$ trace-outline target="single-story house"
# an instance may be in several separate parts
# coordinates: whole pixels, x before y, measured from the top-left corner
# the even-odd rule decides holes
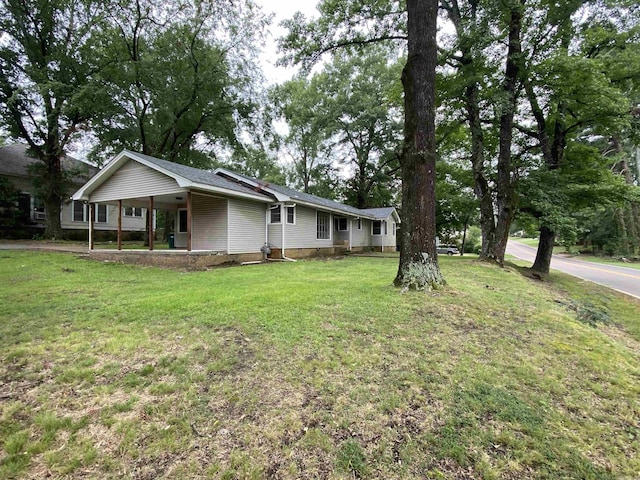
[[[0,177],[6,178],[13,187],[19,191],[17,207],[19,211],[20,223],[19,229],[26,235],[42,232],[47,214],[43,201],[33,184],[34,174],[30,167],[38,161],[28,155],[26,144],[13,144],[0,148]],[[68,235],[81,230],[87,231],[89,226],[89,206],[83,201],[65,201],[61,206],[61,225],[64,233]],[[96,167],[66,155],[62,159],[62,169],[69,173],[72,185],[68,195],[82,186],[100,170]],[[95,205],[94,212],[94,229],[98,231],[108,231],[115,232],[117,228],[118,213],[114,205],[100,203]],[[124,212],[122,227],[123,232],[139,231],[145,232],[145,211],[141,209],[129,209]],[[8,236],[18,232],[3,232]]]
[[[297,258],[314,255],[330,255],[339,251],[373,249],[383,251],[396,249],[396,228],[400,221],[395,208],[358,209],[347,205],[239,174],[223,168],[206,171],[170,162],[134,152],[124,150],[72,196],[73,200],[96,204],[116,205],[121,213],[126,208],[162,209],[175,212],[175,250],[163,253],[198,252],[223,256],[225,261],[249,261],[262,259],[266,245],[272,258]],[[149,251],[154,249],[152,238],[149,243]]]

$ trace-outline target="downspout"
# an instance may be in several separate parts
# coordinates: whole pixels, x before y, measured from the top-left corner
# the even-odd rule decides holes
[[[350,252],[352,248],[352,236],[353,224],[353,220],[352,218],[349,222],[349,235],[348,242],[349,240],[348,246]]]
[[[89,205],[87,209],[89,212],[89,217],[88,236],[89,248],[89,252],[91,252],[93,248],[93,231],[91,218],[92,212],[91,204],[89,202],[88,206]]]
[[[270,208],[269,204],[266,204],[265,221],[265,245],[269,244],[268,243],[268,228]]]

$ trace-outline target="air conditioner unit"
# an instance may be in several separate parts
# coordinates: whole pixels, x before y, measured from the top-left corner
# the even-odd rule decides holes
[[[45,220],[46,218],[46,214],[47,213],[43,212],[36,211],[35,214],[35,219],[38,220]]]

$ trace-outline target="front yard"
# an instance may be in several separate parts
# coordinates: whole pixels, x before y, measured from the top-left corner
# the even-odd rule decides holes
[[[464,257],[440,258],[449,287],[435,293],[402,293],[390,286],[398,264],[395,258],[354,258],[222,268],[204,272],[184,272],[89,261],[70,254],[1,251],[0,256],[0,478],[70,477],[75,478],[383,478],[387,479],[534,478],[633,479],[640,470],[640,303],[598,286],[553,274],[551,285],[522,277],[515,268],[499,269]]]

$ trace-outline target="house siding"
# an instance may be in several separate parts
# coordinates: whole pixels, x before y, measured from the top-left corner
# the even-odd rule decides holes
[[[393,217],[387,218],[388,226],[388,233],[385,237],[384,241],[386,247],[392,247],[395,249],[397,242],[394,226],[394,223],[397,223]]]
[[[89,225],[89,221],[73,221],[73,202],[66,202],[62,205],[61,214],[61,225],[63,229],[76,230],[87,230]],[[100,222],[94,221],[94,230],[104,230],[117,231],[118,225],[118,207],[113,205],[107,205],[107,222]],[[145,231],[146,227],[146,210],[143,210],[143,217],[134,217],[122,216],[122,231]]]
[[[259,252],[265,241],[265,225],[266,219],[265,204],[261,203],[229,198],[228,211],[229,250],[228,253],[235,254]]]
[[[25,194],[29,194],[30,206],[29,219],[34,227],[43,228],[45,220],[43,219],[39,220],[35,218],[34,210],[36,199],[36,195],[32,180],[28,178],[15,176],[2,176],[9,180],[16,189]],[[73,201],[66,201],[61,204],[60,218],[61,220],[61,226],[63,230],[88,230],[89,221],[73,221]],[[116,205],[108,205],[107,222],[98,223],[94,221],[94,230],[116,231],[118,223],[118,209]],[[145,218],[125,217],[123,214],[122,225],[122,231],[145,231]],[[82,185],[75,184],[72,189],[78,188]]]
[[[296,209],[296,225],[287,224],[285,227],[285,249],[298,248],[320,248],[333,247],[333,237],[335,233],[333,230],[333,217],[331,214],[330,223],[330,228],[332,231],[332,235],[330,239],[317,239],[316,209],[305,207],[297,204]],[[281,241],[272,244],[277,246]]]
[[[268,243],[274,247],[281,248],[282,244],[282,224],[268,224]],[[285,232],[294,226],[292,225],[287,225],[285,228]]]
[[[192,198],[192,250],[204,250],[227,251],[227,200],[222,198],[218,198],[194,194]],[[179,234],[181,238],[183,235],[186,247],[186,234]]]
[[[384,249],[391,249],[395,250],[397,244],[395,232],[393,228],[393,224],[396,220],[392,216],[382,221],[387,223],[387,234],[377,235],[372,235],[372,222],[369,222],[368,228],[369,228],[368,232],[371,234],[371,238],[370,243],[372,247],[384,247]],[[384,225],[382,228],[384,229]]]
[[[362,247],[369,246],[371,241],[371,237],[370,233],[371,229],[371,221],[363,219],[361,219],[362,230],[357,230],[357,220],[351,220],[351,227],[353,228],[352,237],[352,247]]]
[[[174,179],[136,162],[128,161],[90,195],[90,202],[102,202],[115,201],[121,199],[128,199],[185,192],[186,190],[180,187]]]

